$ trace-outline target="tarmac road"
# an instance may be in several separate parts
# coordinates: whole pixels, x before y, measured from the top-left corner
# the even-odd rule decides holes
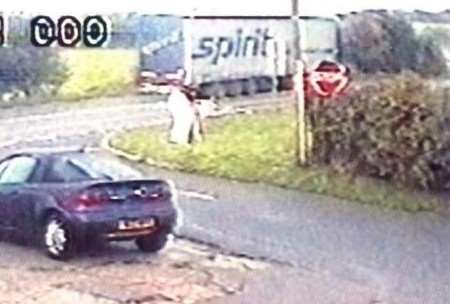
[[[248,184],[176,173],[145,167],[147,175],[174,178],[182,192],[180,202],[184,213],[185,225],[177,240],[190,240],[187,247],[202,243],[208,244],[205,250],[226,256],[240,256],[267,266],[266,270],[247,280],[243,289],[236,288],[237,292],[229,294],[227,298],[212,297],[210,303],[347,303],[407,303],[448,304],[450,299],[450,221],[446,216],[423,213],[417,215],[376,209],[321,196],[260,185]],[[109,131],[126,128],[167,122],[167,116],[162,103],[129,106],[117,109],[76,111],[70,114],[62,112],[52,115],[41,114],[21,120],[7,119],[0,121],[1,136],[3,145],[0,154],[6,154],[14,150],[32,147],[94,145]],[[20,285],[22,280],[36,285],[35,290],[46,290],[42,283],[54,265],[33,251],[12,245],[0,244],[0,289],[22,291],[29,285]],[[52,281],[58,287],[66,276],[73,273],[90,279],[98,275],[98,280],[89,285],[108,283],[110,276],[106,274],[104,280],[101,270],[89,272],[91,258],[86,258],[68,266],[58,266]],[[120,271],[134,253],[128,249],[116,248],[115,253],[108,253],[102,258],[112,274]],[[143,264],[124,273],[120,280],[128,280],[130,276],[154,262],[145,258]],[[95,297],[98,293],[75,287],[76,292],[106,301],[112,296]],[[44,272],[25,280],[30,274],[30,269],[43,267]],[[5,293],[7,299],[16,299],[16,295]],[[153,303],[164,303],[167,299],[158,298]],[[51,289],[42,296],[52,295],[55,290]],[[122,291],[132,287],[119,285]],[[125,300],[112,297],[115,302]],[[243,275],[237,271],[235,278]],[[72,282],[80,282],[78,277]],[[104,287],[112,290],[117,287]]]

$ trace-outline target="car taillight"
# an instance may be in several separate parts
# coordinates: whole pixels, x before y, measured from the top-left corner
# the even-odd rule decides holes
[[[66,207],[74,211],[87,211],[91,210],[96,209],[106,203],[108,199],[108,194],[102,191],[98,190],[90,190],[77,195],[71,199],[69,201]]]

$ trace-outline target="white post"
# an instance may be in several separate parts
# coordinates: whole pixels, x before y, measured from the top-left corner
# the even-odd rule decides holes
[[[193,44],[192,40],[193,40],[192,30],[193,24],[195,21],[194,16],[195,18],[196,10],[195,7],[191,15],[189,18],[185,18],[183,24],[183,32],[184,54],[184,69],[186,73],[185,76],[185,82],[188,84],[193,84],[194,80],[193,73],[193,61],[192,56],[193,48]]]
[[[3,22],[3,27],[1,30],[3,34],[4,41],[2,46],[8,46],[8,42],[9,26],[9,13],[6,11],[5,10],[2,14]]]
[[[306,150],[307,146],[306,133],[306,127],[305,106],[304,83],[304,64],[302,60],[296,60],[296,79],[295,83],[296,87],[295,89],[296,95],[297,130],[298,152],[298,161],[299,165],[305,165],[307,161],[307,157]]]
[[[277,92],[277,87],[278,81],[277,81],[279,73],[278,61],[279,55],[279,47],[277,41],[273,41],[271,44],[271,53],[270,51],[271,56],[269,56],[273,65],[272,68],[272,92],[275,93]]]
[[[296,156],[298,165],[303,166],[307,165],[306,144],[307,144],[306,137],[305,105],[304,84],[303,80],[304,74],[304,65],[302,60],[300,42],[301,44],[300,34],[299,13],[298,0],[292,0],[292,20],[294,32],[295,70],[295,79],[294,83],[295,87],[296,105],[296,115],[297,113],[296,122]]]

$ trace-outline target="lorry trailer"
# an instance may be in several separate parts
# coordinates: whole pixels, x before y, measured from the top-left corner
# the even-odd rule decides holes
[[[298,25],[300,36],[300,51],[307,68],[320,60],[339,60],[339,31],[338,22],[335,18],[312,17],[301,17],[295,20],[289,16],[263,17],[209,16],[192,16],[188,17],[170,16],[143,15],[139,17],[137,38],[140,56],[139,90],[142,94],[155,91],[164,92],[171,79],[179,77],[181,70],[186,76],[185,82],[198,88],[201,96],[221,98],[226,96],[251,95],[264,92],[288,90],[292,89],[292,78],[295,72],[295,32]]]

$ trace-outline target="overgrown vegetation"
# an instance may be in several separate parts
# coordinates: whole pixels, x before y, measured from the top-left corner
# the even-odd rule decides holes
[[[445,158],[449,148],[450,141],[449,134],[444,127],[444,117],[440,115],[439,95],[429,87],[423,79],[412,74],[405,74],[385,78],[372,84],[357,88],[347,95],[325,105],[312,107],[310,110],[314,119],[314,161],[338,171],[360,176],[372,176],[412,188],[419,187],[425,189],[442,187],[445,182],[450,180],[448,162]]]
[[[67,75],[67,71],[62,60],[57,51],[49,48],[26,47],[18,47],[0,48],[0,92],[3,93],[18,90],[25,92],[28,96],[37,93],[40,89],[48,91],[45,93],[54,93],[58,88],[66,79]]]
[[[40,101],[41,99],[76,100],[98,97],[124,94],[130,91],[135,81],[138,62],[138,53],[135,43],[128,38],[135,38],[133,33],[125,33],[119,37],[113,36],[114,45],[107,49],[89,49],[81,47],[76,49],[48,48],[36,48],[30,44],[30,21],[29,17],[22,15],[10,15],[8,24],[9,30],[8,45],[13,47],[0,48],[0,93],[25,92],[27,96],[22,97]],[[123,16],[124,21],[130,16]],[[121,47],[119,50],[113,47]]]
[[[0,48],[0,93],[25,92],[24,98],[39,99],[78,100],[96,97],[120,95],[132,91],[136,79],[137,53],[131,50],[106,50],[102,49],[96,50],[82,49],[66,50],[20,46],[20,47]]]
[[[168,168],[251,182],[259,182],[324,194],[358,202],[396,209],[412,211],[427,210],[432,210],[436,208],[437,202],[430,198],[414,194],[414,191],[393,186],[373,179],[359,178],[354,179],[349,174],[339,174],[324,167],[301,168],[297,166],[294,155],[295,147],[294,133],[295,125],[294,114],[289,111],[274,113],[266,113],[244,116],[229,117],[218,120],[209,126],[206,141],[191,147],[175,146],[167,143],[167,131],[151,129],[140,129],[121,135],[112,141],[113,146],[138,156],[142,159],[150,158],[158,165]]]
[[[136,69],[138,61],[137,52],[130,50],[107,50],[101,49],[95,50],[79,49],[77,50],[64,51],[63,55],[66,61],[69,73],[69,78],[62,86],[58,92],[59,97],[65,100],[77,100],[102,96],[111,96],[125,93],[131,91],[135,81]]]

